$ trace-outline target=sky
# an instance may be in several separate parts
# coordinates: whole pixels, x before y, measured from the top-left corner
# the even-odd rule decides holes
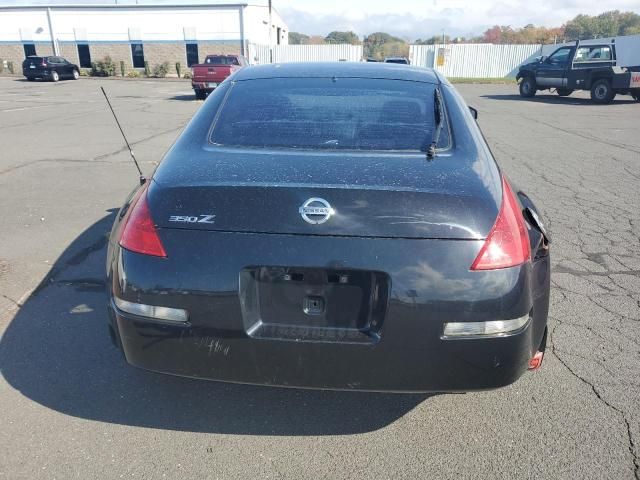
[[[550,27],[560,26],[580,13],[594,15],[610,10],[632,11],[640,14],[640,0],[272,0],[274,6],[284,19],[290,30],[307,34],[325,36],[332,31],[353,31],[361,36],[378,31],[384,31],[411,41],[420,38],[427,38],[445,33],[451,37],[469,37],[478,35],[494,25],[509,25],[516,28],[531,24]],[[247,3],[267,6],[268,0],[0,0],[0,5],[93,3],[138,3],[142,4],[183,3]]]
[[[640,14],[640,0],[607,0],[603,1],[583,0],[397,0],[273,0],[273,4],[288,25],[290,30],[312,35],[325,35],[334,30],[352,30],[360,36],[378,31],[383,31],[410,40],[446,34],[452,37],[477,35],[494,25],[510,25],[514,27],[521,27],[530,23],[550,27],[559,26],[581,13],[594,15],[610,10],[633,11]]]

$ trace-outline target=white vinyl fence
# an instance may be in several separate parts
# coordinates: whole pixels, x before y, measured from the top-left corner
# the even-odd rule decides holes
[[[423,67],[434,68],[447,77],[472,78],[497,78],[513,76],[517,73],[518,66],[527,60],[541,55],[542,45],[505,45],[483,44],[447,44],[445,45],[411,45],[409,58],[411,64]]]
[[[333,45],[277,45],[272,47],[273,53],[273,63],[302,62],[345,61],[361,61],[363,56],[363,45],[335,44]],[[269,47],[266,45],[248,44],[248,58],[251,64],[266,64],[270,63],[270,56]]]

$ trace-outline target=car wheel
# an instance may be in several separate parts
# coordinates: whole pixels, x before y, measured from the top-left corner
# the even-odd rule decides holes
[[[562,97],[565,97],[570,95],[573,93],[573,89],[563,88],[558,88],[557,90],[557,94]]]
[[[204,100],[206,97],[206,93],[204,90],[196,89],[195,91],[194,89],[195,96],[197,100]]]
[[[529,98],[533,97],[536,93],[537,89],[535,80],[532,76],[524,77],[520,83],[519,88],[520,95],[525,98]]]
[[[636,92],[638,93],[633,93],[631,94],[634,99],[638,102],[640,102],[640,92]]]
[[[607,104],[611,102],[614,98],[616,94],[612,87],[610,82],[606,79],[600,79],[593,83],[591,90],[591,98],[593,102],[600,104]]]
[[[51,73],[51,80],[54,82],[58,82],[60,78],[60,77],[58,73],[59,72],[53,71]]]
[[[80,78],[80,74],[78,70],[74,69],[73,72],[73,76],[74,80],[78,80]]]

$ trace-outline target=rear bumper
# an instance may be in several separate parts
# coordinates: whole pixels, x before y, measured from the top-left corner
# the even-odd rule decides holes
[[[162,238],[170,258],[161,259],[135,254],[113,245],[109,268],[110,295],[134,302],[186,309],[189,313],[189,324],[168,324],[122,312],[109,302],[111,325],[130,364],[148,370],[190,377],[241,383],[305,388],[411,392],[469,391],[493,389],[513,383],[527,370],[529,361],[541,343],[546,326],[549,294],[549,256],[519,267],[489,272],[468,272],[482,242],[424,240],[339,238],[221,233],[162,230]],[[248,265],[298,265],[317,268],[336,264],[339,251],[341,267],[388,273],[391,287],[386,311],[376,342],[354,342],[255,337],[246,321],[238,273]],[[515,333],[499,338],[442,339],[444,323],[520,318],[529,313],[530,321]],[[222,255],[197,255],[193,252],[226,252]],[[184,242],[189,248],[178,248]]]
[[[209,82],[192,82],[192,89],[194,90],[198,90],[205,91],[210,93],[211,92],[216,88],[218,87],[209,86]],[[219,82],[215,82],[213,83],[218,83],[219,85]]]
[[[403,349],[385,345],[384,339],[376,345],[286,341],[280,340],[251,338],[243,332],[232,333],[211,328],[169,325],[119,312],[112,302],[110,309],[111,319],[117,329],[126,360],[132,365],[143,369],[182,376],[238,383],[317,389],[411,392],[439,392],[485,390],[499,388],[515,382],[527,369],[533,343],[534,319],[530,320],[523,329],[509,336],[486,339],[443,340],[430,338],[433,334],[427,326],[419,331],[408,332]]]
[[[23,69],[23,76],[27,77],[28,78],[50,78],[51,76],[51,71],[47,70],[39,70]]]

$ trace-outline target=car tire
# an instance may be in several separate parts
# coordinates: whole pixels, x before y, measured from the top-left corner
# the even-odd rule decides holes
[[[610,81],[607,79],[600,79],[595,81],[592,85],[591,90],[591,99],[594,103],[601,104],[606,104],[611,103],[614,98],[616,94],[611,85]]]
[[[59,76],[58,72],[54,71],[52,71],[50,77],[53,82],[57,82],[60,80],[60,76]]]
[[[199,100],[204,100],[206,97],[206,93],[204,90],[196,89],[194,91],[196,99]]]
[[[633,99],[637,101],[635,102],[640,102],[640,90],[639,92],[633,93],[631,94]]]
[[[72,75],[74,80],[78,80],[80,78],[80,74],[78,70],[74,69]]]
[[[519,91],[521,96],[525,98],[529,98],[534,97],[537,91],[537,88],[535,80],[532,76],[527,76],[522,79],[519,85]]]
[[[573,89],[563,88],[558,88],[557,90],[557,94],[561,97],[563,97],[570,96],[573,92],[574,91]]]

